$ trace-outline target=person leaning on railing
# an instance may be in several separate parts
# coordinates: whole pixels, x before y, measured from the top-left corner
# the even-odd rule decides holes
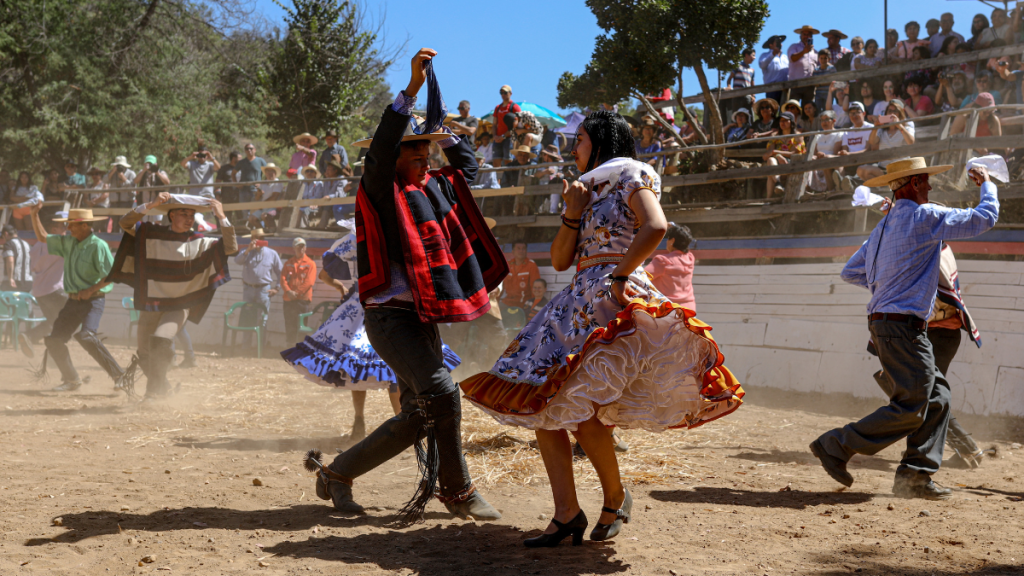
[[[877,123],[870,133],[868,140],[868,150],[884,150],[915,144],[915,127],[913,122],[897,123],[906,119],[905,106],[902,101],[895,99],[889,103],[884,115],[877,117]],[[898,157],[876,163],[859,166],[857,170],[857,176],[864,181],[885,175],[885,168]]]
[[[1002,135],[1001,121],[995,112],[995,99],[991,94],[983,92],[977,96],[971,106],[979,109],[977,126],[973,134],[966,135],[972,138],[978,138]],[[965,134],[969,115],[963,114],[955,117],[951,129],[951,135]],[[974,148],[975,152],[980,155],[986,155],[992,153],[1001,155],[1005,153],[1004,149],[992,150],[985,148]]]
[[[802,154],[806,151],[803,139],[796,130],[795,117],[792,113],[787,111],[780,114],[779,121],[780,132],[778,139],[771,140],[767,146],[767,151],[763,157],[766,166],[775,166],[781,164],[788,164],[791,157],[795,154]],[[768,176],[766,187],[766,198],[770,198],[775,194],[784,194],[784,189],[776,184],[780,181],[778,176]],[[801,173],[794,177],[803,177]]]
[[[836,132],[832,133],[819,135],[815,145],[814,159],[830,158],[835,157],[841,146],[843,132]],[[816,192],[839,191],[838,180],[832,175],[838,171],[841,173],[842,168],[834,169],[817,170],[812,173],[809,187]],[[821,130],[826,131],[834,130],[836,114],[831,110],[827,110],[820,115]]]

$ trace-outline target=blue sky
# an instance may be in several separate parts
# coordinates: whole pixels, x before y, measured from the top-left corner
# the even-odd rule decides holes
[[[384,30],[390,43],[408,41],[407,49],[388,77],[394,92],[406,86],[409,73],[409,58],[423,45],[439,51],[435,67],[448,107],[453,110],[460,99],[471,100],[474,115],[481,116],[499,103],[498,88],[504,84],[512,85],[514,101],[526,100],[557,110],[557,82],[563,71],[582,72],[592,53],[595,39],[601,32],[583,0],[518,0],[510,2],[451,0],[418,1],[408,0],[381,0],[366,4],[370,17],[384,20]],[[858,0],[846,3],[829,0],[782,0],[769,3],[771,13],[756,49],[771,34],[787,34],[786,46],[797,39],[793,30],[807,23],[822,31],[836,27],[851,37],[876,38],[882,45],[884,37],[883,0]],[[948,11],[955,15],[954,30],[969,38],[970,22],[976,12],[991,15],[991,8],[976,0],[890,0],[889,5],[889,27],[898,29],[902,40],[904,23],[916,19],[923,27],[926,21]],[[284,12],[270,0],[256,0],[257,5],[272,23],[282,22]],[[690,70],[684,76],[684,90],[688,96],[700,90],[695,76]],[[425,16],[428,7],[433,16]]]

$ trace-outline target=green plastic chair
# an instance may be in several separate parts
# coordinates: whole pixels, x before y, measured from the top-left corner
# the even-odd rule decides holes
[[[2,296],[8,294],[5,292],[0,293],[0,326],[9,323],[14,324],[14,310],[6,304]],[[9,342],[6,328],[0,334],[0,349],[5,348],[11,342]],[[16,340],[13,344],[16,349],[17,347]]]
[[[123,308],[129,311],[130,322],[127,328],[127,338],[131,339],[131,331],[133,326],[137,327],[140,315],[139,311],[134,308],[134,298],[130,296],[122,297],[121,304]]]
[[[339,306],[340,302],[330,301],[326,301],[318,304],[313,308],[311,312],[299,314],[299,331],[307,333],[314,332],[316,328],[311,327],[307,325],[307,321],[311,317],[319,314],[320,320],[317,328],[321,325],[326,322]]]
[[[33,324],[46,321],[46,317],[31,317],[33,307],[38,307],[38,302],[30,293],[18,292],[1,292],[0,301],[6,309],[4,317],[0,317],[1,322],[11,322],[13,327],[11,344],[17,349],[22,323]]]
[[[260,317],[256,320],[259,325],[250,327],[231,325],[231,316],[236,309],[256,306],[255,304],[244,302],[235,302],[224,314],[224,325],[222,335],[222,348],[226,348],[227,344],[227,335],[231,330],[231,347],[234,348],[236,332],[242,332],[251,331],[256,333],[257,343],[257,357],[262,359],[263,337],[263,326],[266,322],[268,315],[266,311],[261,310]]]

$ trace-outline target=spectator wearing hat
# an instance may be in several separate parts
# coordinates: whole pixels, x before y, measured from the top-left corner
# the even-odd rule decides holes
[[[310,165],[302,168],[300,174],[303,181],[303,189],[299,199],[306,200],[318,200],[325,197],[326,189],[325,182],[320,180],[321,174],[315,166]],[[317,205],[304,206],[300,208],[300,227],[305,228],[312,228],[314,215],[321,214],[321,208],[318,204]]]
[[[496,106],[493,113],[494,133],[493,142],[494,146],[493,155],[493,163],[495,167],[500,167],[511,158],[511,151],[514,146],[514,133],[510,133],[505,121],[505,115],[509,113],[519,113],[522,109],[511,100],[512,90],[509,85],[504,85],[498,90],[502,100],[501,104]]]
[[[544,127],[534,114],[528,111],[524,111],[515,114],[516,122],[514,128],[517,146],[528,146],[535,154],[539,154],[541,147],[541,143],[544,132]]]
[[[538,181],[538,185],[560,185],[564,175],[562,167],[558,166],[550,166],[546,168],[538,170],[534,176]],[[539,163],[562,163],[563,159],[559,152],[557,145],[551,144],[540,151],[539,158]],[[548,213],[555,214],[560,213],[559,203],[561,199],[561,192],[551,194],[548,200]]]
[[[934,105],[931,99],[923,93],[927,80],[926,78],[919,76],[911,76],[905,83],[905,87],[908,97],[904,100],[906,113],[909,118],[916,118],[934,113]]]
[[[723,130],[727,143],[738,142],[747,138],[751,129],[750,119],[751,117],[750,111],[746,108],[742,108],[732,113],[731,122]]]
[[[11,184],[11,191],[9,200],[12,205],[11,221],[17,230],[31,229],[30,217],[31,206],[44,201],[44,196],[32,182],[30,173],[26,171],[20,171],[17,181]]]
[[[983,91],[969,105],[979,109],[978,122],[973,134],[967,134],[972,138],[979,138],[993,136],[1002,136],[1001,121],[995,113],[995,107],[996,101],[992,94]],[[960,115],[954,118],[951,128],[951,134],[964,134],[967,130],[968,115]],[[975,152],[980,155],[986,155],[991,153],[1004,154],[1005,150],[996,150],[992,151],[982,148],[975,148]]]
[[[234,168],[235,179],[243,185],[239,189],[237,201],[241,203],[252,202],[261,191],[259,184],[243,184],[249,182],[258,182],[262,177],[262,168],[268,164],[263,158],[256,156],[255,146],[250,142],[245,145],[244,149],[245,157],[239,160]],[[239,212],[243,219],[248,220],[248,210],[243,210]]]
[[[306,253],[306,241],[302,238],[295,238],[292,242],[292,248],[293,256],[284,263],[280,277],[280,285],[283,293],[286,342],[296,342],[299,326],[299,315],[308,312],[312,309],[312,294],[317,275],[316,263]]]
[[[453,133],[467,140],[472,148],[475,148],[475,135],[480,121],[475,117],[470,115],[470,102],[467,100],[461,100],[458,106],[459,116],[449,123]]]
[[[648,116],[645,116],[640,126],[641,136],[635,145],[637,155],[659,152],[662,150],[662,146],[657,137],[657,125],[654,119]],[[656,166],[660,160],[660,156],[639,158],[640,161],[647,163],[652,166]]]
[[[250,234],[241,237],[250,239],[248,246],[235,257],[234,262],[242,268],[243,294],[242,300],[250,305],[239,318],[239,326],[256,326],[257,318],[262,317],[260,313],[269,315],[270,299],[277,294],[283,266],[277,251],[269,247],[264,230],[260,228],[250,230]],[[242,339],[242,348],[247,349],[251,347],[253,333],[246,331]]]
[[[339,163],[332,161],[327,164],[327,171],[323,176],[329,180],[324,181],[324,194],[323,198],[328,199],[342,198],[348,195],[346,191],[348,180],[342,178],[342,167]],[[351,217],[356,212],[353,204],[348,205],[337,204],[322,207],[318,229],[326,229],[339,220]]]
[[[203,187],[188,188],[188,194],[195,195],[211,199],[215,199],[213,183],[217,174],[221,167],[219,162],[209,152],[205,145],[200,145],[195,152],[181,162],[181,166],[189,173],[189,185],[203,184]]]
[[[66,176],[59,188],[64,194],[65,200],[68,200],[77,191],[86,188],[86,180],[85,175],[78,173],[78,162],[72,159],[67,159],[64,165],[64,169]]]
[[[929,46],[931,54],[938,54],[941,50],[946,39],[950,37],[955,37],[960,43],[964,43],[964,37],[960,34],[952,30],[954,23],[954,19],[953,14],[948,12],[941,15],[939,22],[940,31],[934,34],[929,37]]]
[[[893,99],[888,105],[884,114],[877,116],[877,122],[869,134],[868,150],[885,150],[915,144],[915,127],[913,122],[898,123],[906,119],[904,103],[898,99]],[[867,180],[884,175],[886,167],[898,157],[891,160],[885,160],[874,164],[864,165],[857,168],[857,174],[860,179]]]
[[[511,167],[535,165],[537,155],[528,146],[522,145],[512,149],[513,160],[507,165]],[[533,176],[533,170],[509,170],[502,172],[501,183],[501,188],[514,187],[524,185],[528,176]]]
[[[836,157],[841,145],[843,132],[831,132],[833,133],[819,135],[815,144],[813,159],[831,158]],[[827,192],[835,189],[833,173],[838,172],[841,176],[842,168],[817,170],[812,173],[810,185],[811,189],[818,192]],[[836,115],[833,110],[825,110],[820,115],[820,130],[830,132],[835,129]]]
[[[748,138],[755,139],[771,136],[775,136],[779,131],[779,126],[776,114],[779,110],[779,106],[777,101],[770,97],[766,97],[754,103],[754,112],[755,118],[752,122],[752,128]]]
[[[262,193],[258,201],[265,202],[276,201],[284,196],[284,182],[279,181],[280,168],[271,162],[262,168],[263,180],[275,181],[261,186]],[[248,225],[249,229],[260,228],[271,231],[276,231],[276,208],[262,208],[250,211]]]
[[[170,180],[166,172],[161,169],[155,155],[149,155],[145,157],[143,170],[138,174],[135,180],[135,185],[141,188],[148,188],[168,185]],[[136,193],[136,205],[140,205],[155,201],[160,191],[146,190],[138,190]],[[144,221],[154,223],[161,222],[163,218],[162,214],[157,213],[144,216]]]
[[[767,146],[767,150],[763,158],[766,166],[774,166],[782,164],[788,164],[791,156],[804,154],[806,150],[803,138],[798,135],[795,114],[785,111],[779,115],[779,138],[770,140]],[[767,187],[766,198],[770,198],[774,195],[783,193],[784,189],[777,185],[779,181],[779,176],[768,176],[767,181]]]
[[[773,35],[761,46],[768,50],[759,57],[758,62],[763,74],[765,84],[770,84],[787,81],[789,74],[789,57],[782,52],[782,46],[787,36],[781,35]],[[782,95],[782,91],[766,92],[766,98],[774,100],[777,104]]]
[[[794,31],[799,35],[800,41],[793,44],[788,48],[787,53],[789,60],[789,67],[788,80],[797,80],[811,77],[817,67],[817,55],[813,45],[813,36],[820,32],[810,26],[806,25]],[[806,102],[814,98],[814,86],[790,89],[790,97]]]
[[[868,140],[873,125],[865,121],[866,115],[864,105],[860,102],[854,101],[849,103],[848,113],[852,124],[851,129],[843,133],[837,155],[842,156],[862,153],[867,150]],[[836,188],[843,192],[852,192],[855,187],[851,176],[841,177],[839,172],[834,172],[833,177]]]
[[[343,167],[342,171],[347,177],[352,174],[347,153],[344,147],[338,143],[338,134],[336,129],[330,129],[325,132],[324,141],[327,147],[318,155],[317,166],[321,173],[327,173],[326,163],[334,161]]]
[[[877,40],[873,39],[868,39],[864,46],[864,53],[853,58],[852,65],[853,69],[858,70],[864,70],[879,67],[883,61],[883,57],[879,52],[879,48]]]
[[[108,185],[108,189],[131,188],[137,175],[135,171],[131,169],[131,165],[127,163],[125,156],[116,156],[114,161],[111,165],[110,169],[104,177],[104,182]],[[110,193],[111,205],[115,207],[131,207],[134,200],[135,192],[131,190],[124,190]]]
[[[289,168],[295,168],[300,169],[305,166],[312,165],[316,165],[317,152],[312,147],[320,140],[307,132],[294,136],[293,141],[295,144],[295,151],[292,155],[289,164]]]
[[[470,189],[497,189],[501,187],[496,172],[492,171],[483,171],[494,167],[488,162],[483,153],[478,149],[475,153],[475,157],[477,161],[479,169],[477,177],[472,183]]]
[[[850,52],[850,49],[841,46],[840,41],[846,39],[847,35],[836,29],[831,29],[821,34],[827,39],[827,47],[823,50],[827,51],[828,62],[831,66],[837,62],[846,54]],[[820,68],[820,59],[819,66]]]
[[[800,101],[791,98],[782,105],[782,112],[790,112],[796,120],[796,124],[794,124],[794,129],[798,128],[799,119],[802,114],[802,107]]]

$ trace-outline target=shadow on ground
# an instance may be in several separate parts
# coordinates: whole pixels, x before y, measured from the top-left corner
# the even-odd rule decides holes
[[[809,450],[805,451],[761,450],[754,448],[748,448],[748,451],[726,456],[730,459],[738,459],[766,463],[772,463],[789,464],[793,463],[820,466],[819,460],[811,454]],[[886,472],[895,472],[897,462],[888,460],[879,456],[868,456],[856,455],[848,464],[850,468],[870,469]]]
[[[179,437],[174,439],[175,446],[196,449],[214,449],[244,451],[304,452],[312,448],[320,449],[331,461],[337,449],[344,450],[355,444],[346,436],[331,436],[333,437],[311,438],[307,437],[297,438],[259,439],[226,437],[209,440],[200,440],[188,437]]]
[[[972,565],[956,569],[946,569],[915,563],[894,566],[890,563],[885,563],[886,555],[879,548],[868,545],[842,545],[829,552],[815,554],[815,563],[828,567],[812,572],[815,576],[847,576],[852,573],[867,574],[883,574],[887,576],[961,576],[965,574],[992,576],[1024,575],[1024,566],[1017,564],[1004,564],[989,562],[985,560],[968,562]]]
[[[754,491],[731,488],[697,486],[690,490],[652,490],[649,495],[658,501],[688,504],[720,504],[764,508],[788,508],[800,510],[815,506],[839,504],[851,505],[867,502],[874,498],[874,494],[855,492],[810,492],[795,490],[780,492],[770,492]]]

